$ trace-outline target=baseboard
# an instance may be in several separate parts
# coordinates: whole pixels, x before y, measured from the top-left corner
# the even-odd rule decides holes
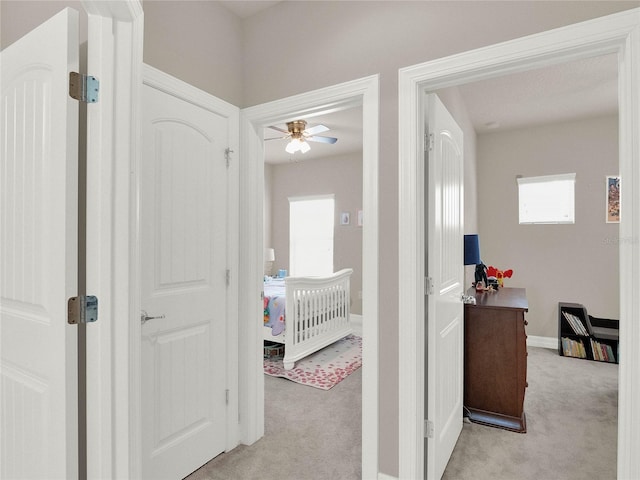
[[[363,323],[363,319],[362,315],[358,314],[352,314],[354,313],[350,314],[350,322],[352,326],[354,334],[361,337],[363,336],[363,332],[362,327]]]
[[[557,350],[558,346],[558,339],[555,337],[545,337],[528,335],[527,340],[527,346],[536,347],[547,348]]]
[[[397,477],[395,477],[382,473],[378,473],[378,480],[397,480]]]

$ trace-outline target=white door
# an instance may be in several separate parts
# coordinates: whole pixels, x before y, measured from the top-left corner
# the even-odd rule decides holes
[[[433,434],[427,441],[427,478],[441,478],[462,428],[463,414],[463,305],[461,298],[464,283],[463,256],[463,142],[462,131],[436,95],[431,93],[428,97],[428,114],[427,125],[429,136],[426,201],[427,225],[434,227],[426,232],[428,248],[426,271],[430,282],[426,308],[428,321],[427,334],[427,396],[426,415],[432,426]]]
[[[140,214],[141,257],[141,306],[151,319],[142,324],[142,379],[143,477],[150,479],[175,479],[184,477],[223,451],[226,444],[226,354],[227,306],[226,279],[227,257],[227,192],[228,186],[225,150],[228,146],[229,123],[227,118],[194,102],[184,100],[180,94],[196,89],[176,81],[177,91],[161,90],[144,84],[142,100],[143,121]]]
[[[2,105],[1,152],[0,168],[1,216],[0,312],[1,316],[0,478],[47,478],[72,479],[78,477],[77,398],[77,326],[67,324],[67,299],[77,294],[77,205],[78,103],[68,96],[68,71],[78,71],[78,13],[67,8],[1,52]]]

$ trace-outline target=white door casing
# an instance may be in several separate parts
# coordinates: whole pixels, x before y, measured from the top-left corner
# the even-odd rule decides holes
[[[378,161],[379,139],[379,77],[376,75],[243,109],[241,113],[241,128],[242,132],[240,186],[240,237],[243,254],[240,260],[239,282],[240,356],[239,360],[240,380],[239,390],[240,438],[243,443],[252,444],[264,435],[264,388],[262,368],[262,325],[253,320],[261,315],[261,306],[263,251],[263,196],[264,174],[263,127],[302,116],[309,118],[329,111],[362,105],[363,111],[363,311],[362,478],[376,478],[378,474],[378,289]]]
[[[227,151],[230,147],[230,131],[234,128],[225,112],[216,111],[215,98],[205,103],[185,100],[183,92],[193,92],[195,88],[174,79],[173,84],[178,89],[158,88],[145,81],[142,98],[143,113],[142,136],[143,150],[141,176],[140,219],[141,249],[141,307],[151,318],[142,324],[142,478],[182,478],[225,450],[227,443],[227,391],[228,349],[235,351],[228,343],[227,331],[229,324],[227,282],[228,277],[229,179],[227,168]]]
[[[65,9],[1,52],[2,72],[2,136],[0,172],[1,210],[1,248],[0,283],[1,340],[0,477],[5,478],[49,478],[72,479],[78,477],[77,388],[77,327],[67,323],[67,299],[77,294],[78,103],[68,96],[68,71],[78,71],[78,11]]]
[[[138,189],[140,146],[140,91],[142,87],[142,65],[143,13],[141,0],[82,0],[88,19],[87,71],[100,80],[99,102],[87,106],[87,167],[86,218],[86,290],[99,298],[99,320],[86,328],[86,347],[87,479],[124,478],[140,478],[140,387],[139,374],[140,324],[131,320],[139,318],[139,278]]]
[[[427,247],[425,268],[428,280],[426,301],[427,327],[427,389],[426,418],[432,423],[431,434],[427,441],[427,466],[430,478],[441,478],[462,429],[463,411],[463,304],[461,299],[464,281],[463,252],[463,132],[435,94],[429,94],[426,125],[429,137],[425,172],[427,225],[425,234]]]
[[[640,367],[640,350],[635,347],[640,341],[640,324],[634,320],[640,317],[640,299],[636,293],[640,288],[640,242],[630,240],[640,237],[640,168],[640,95],[637,88],[640,77],[640,8],[615,14],[443,58],[401,69],[399,75],[400,238],[400,340],[403,347],[400,351],[399,394],[400,411],[399,428],[399,477],[403,479],[421,478],[425,475],[423,426],[415,423],[424,402],[424,368],[425,348],[422,333],[423,285],[420,263],[424,242],[421,226],[423,221],[423,188],[419,171],[422,160],[423,144],[422,116],[426,106],[422,101],[424,93],[469,82],[612,52],[618,54],[619,120],[620,138],[619,142],[620,174],[626,178],[625,217],[620,225],[620,237],[630,241],[620,242],[621,336],[621,349],[628,353],[620,359],[619,371],[618,434],[618,478],[640,478],[640,430],[633,427],[638,421],[637,406],[640,402],[640,386],[636,380]]]

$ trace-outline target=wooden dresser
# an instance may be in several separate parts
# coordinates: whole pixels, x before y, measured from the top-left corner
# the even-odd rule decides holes
[[[524,314],[528,309],[525,288],[502,288],[495,292],[476,293],[472,288],[466,294],[476,297],[476,305],[465,303],[464,370],[464,405],[472,422],[493,426],[522,433],[526,433],[526,420],[523,408],[526,387],[527,363],[527,352]]]

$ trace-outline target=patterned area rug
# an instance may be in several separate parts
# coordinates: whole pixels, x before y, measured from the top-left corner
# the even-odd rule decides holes
[[[350,335],[297,362],[292,370],[284,370],[282,357],[275,357],[268,359],[264,359],[264,373],[273,376],[282,377],[303,385],[306,385],[328,391],[362,366],[362,338],[354,335]]]

